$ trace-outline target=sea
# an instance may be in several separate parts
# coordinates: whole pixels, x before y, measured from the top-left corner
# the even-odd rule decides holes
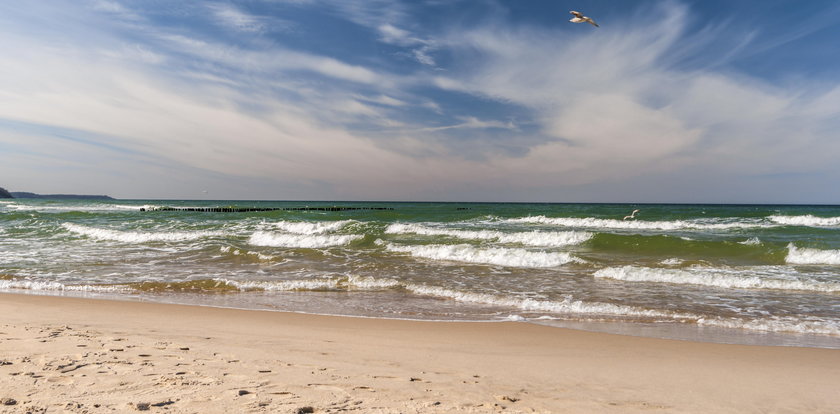
[[[8,199],[0,202],[0,291],[7,292],[185,304],[271,311],[437,321],[509,321],[642,336],[727,343],[840,348],[840,206],[758,205],[601,204],[375,202]]]

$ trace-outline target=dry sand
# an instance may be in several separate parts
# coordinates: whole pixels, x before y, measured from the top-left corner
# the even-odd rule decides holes
[[[86,299],[0,294],[0,396],[2,413],[84,413],[117,412],[221,413],[258,412],[287,413],[352,411],[378,413],[518,412],[597,413],[661,412],[732,413],[836,413],[840,408],[840,350],[729,345],[650,339],[552,328],[523,323],[439,323],[351,318]]]

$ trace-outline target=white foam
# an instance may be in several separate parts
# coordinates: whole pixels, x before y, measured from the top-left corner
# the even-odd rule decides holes
[[[643,282],[697,285],[723,288],[793,290],[823,292],[840,292],[840,283],[811,280],[803,280],[790,277],[781,279],[784,275],[769,268],[760,268],[740,270],[736,269],[707,268],[672,269],[629,266],[613,267],[601,269],[594,273],[594,277],[611,279],[632,282]]]
[[[810,214],[808,215],[790,216],[774,215],[767,218],[776,223],[784,225],[799,226],[827,227],[840,226],[840,217],[818,217]]]
[[[417,245],[413,246],[386,244],[386,249],[393,252],[408,253],[415,257],[420,257],[435,260],[487,264],[512,267],[541,268],[556,267],[571,262],[580,260],[565,252],[552,252],[532,251],[516,248],[478,248],[467,244],[451,245]]]
[[[761,240],[757,237],[753,237],[741,242],[737,242],[740,244],[747,245],[760,245],[762,244]]]
[[[670,258],[664,260],[660,262],[662,264],[671,266],[683,264],[684,260],[679,258]]]
[[[282,221],[274,223],[277,228],[290,233],[310,235],[317,234],[322,234],[338,230],[351,223],[355,220],[341,220],[343,221],[319,222],[298,222]]]
[[[840,250],[824,250],[809,248],[800,248],[790,243],[788,246],[788,253],[785,260],[788,264],[809,264],[840,265]]]
[[[79,285],[66,285],[58,282],[50,281],[38,281],[19,279],[13,280],[0,280],[0,289],[19,289],[39,291],[62,291],[85,292],[100,292],[104,293],[125,292],[131,291],[127,288],[118,286]]]
[[[514,243],[533,246],[555,247],[580,244],[592,238],[592,233],[571,231],[561,232],[542,232],[538,231],[528,232],[515,232],[509,233],[487,230],[462,230],[430,227],[417,224],[406,224],[396,223],[387,227],[384,233],[394,234],[442,235],[464,239],[483,240],[493,240],[503,243]]]
[[[50,205],[34,204],[36,205],[14,203],[16,204],[6,206],[11,210],[24,211],[53,212],[92,212],[115,211],[138,211],[142,208],[149,210],[160,208],[160,206],[148,205],[130,205],[108,204],[59,205]]]
[[[840,336],[840,323],[833,321],[815,320],[805,321],[788,317],[772,317],[761,319],[743,320],[731,318],[701,318],[697,320],[697,324],[703,326],[710,326],[728,328],[744,329],[765,332],[782,332],[804,334],[812,334]]]
[[[504,297],[490,294],[465,292],[439,287],[434,287],[422,285],[408,284],[405,288],[414,294],[447,298],[462,302],[511,307],[530,312],[546,312],[564,314],[625,316],[682,318],[687,317],[669,312],[664,312],[639,308],[630,306],[593,302],[583,302],[567,297],[560,301],[543,300],[527,298]]]
[[[246,290],[261,289],[267,291],[303,291],[326,290],[379,290],[395,288],[404,286],[399,282],[392,279],[378,279],[370,277],[364,277],[350,276],[348,277],[341,277],[314,279],[286,280],[282,281],[241,281],[226,279],[214,279],[236,287],[241,290]]]
[[[215,279],[233,286],[243,291],[259,289],[267,291],[303,291],[326,290],[333,290],[339,288],[339,281],[336,279],[310,279],[298,280],[276,281],[240,281],[225,279]]]
[[[193,240],[209,237],[224,235],[224,232],[214,231],[168,232],[155,233],[157,232],[143,232],[123,231],[90,227],[71,223],[63,223],[62,227],[74,233],[80,234],[94,239],[116,241],[127,243],[162,242],[173,242]]]
[[[260,260],[265,261],[269,261],[277,259],[277,256],[267,255],[262,253],[250,251],[245,251],[229,246],[222,246],[219,250],[223,253],[229,253],[236,256],[241,255],[245,255],[256,256]]]
[[[257,231],[250,236],[248,243],[253,245],[260,246],[294,248],[323,248],[328,247],[343,246],[348,244],[355,240],[361,239],[364,236],[358,235],[312,235],[288,234]]]
[[[516,223],[528,223],[579,228],[597,228],[643,230],[722,230],[746,228],[769,227],[773,225],[752,219],[743,219],[747,221],[726,221],[711,219],[687,220],[662,221],[626,220],[591,218],[579,218],[563,217],[551,218],[544,216],[530,216],[520,218],[506,219],[505,222]]]

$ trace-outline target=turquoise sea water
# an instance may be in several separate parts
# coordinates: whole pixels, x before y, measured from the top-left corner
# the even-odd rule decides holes
[[[359,316],[443,320],[515,320],[633,334],[731,342],[840,347],[840,207],[834,206],[406,203],[191,201],[117,200],[113,201],[16,199],[0,201],[0,290],[26,293],[72,295]],[[207,207],[228,206],[266,208],[334,207],[377,207],[389,210],[224,212],[156,211],[160,207]],[[623,219],[635,209],[640,210],[633,219]]]

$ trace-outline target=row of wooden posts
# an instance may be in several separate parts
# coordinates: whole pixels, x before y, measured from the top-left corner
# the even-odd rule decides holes
[[[140,211],[176,211],[199,212],[254,212],[277,211],[340,211],[363,210],[394,210],[390,207],[344,207],[340,206],[322,207],[310,207],[290,207],[284,208],[262,207],[170,207],[140,208]]]

